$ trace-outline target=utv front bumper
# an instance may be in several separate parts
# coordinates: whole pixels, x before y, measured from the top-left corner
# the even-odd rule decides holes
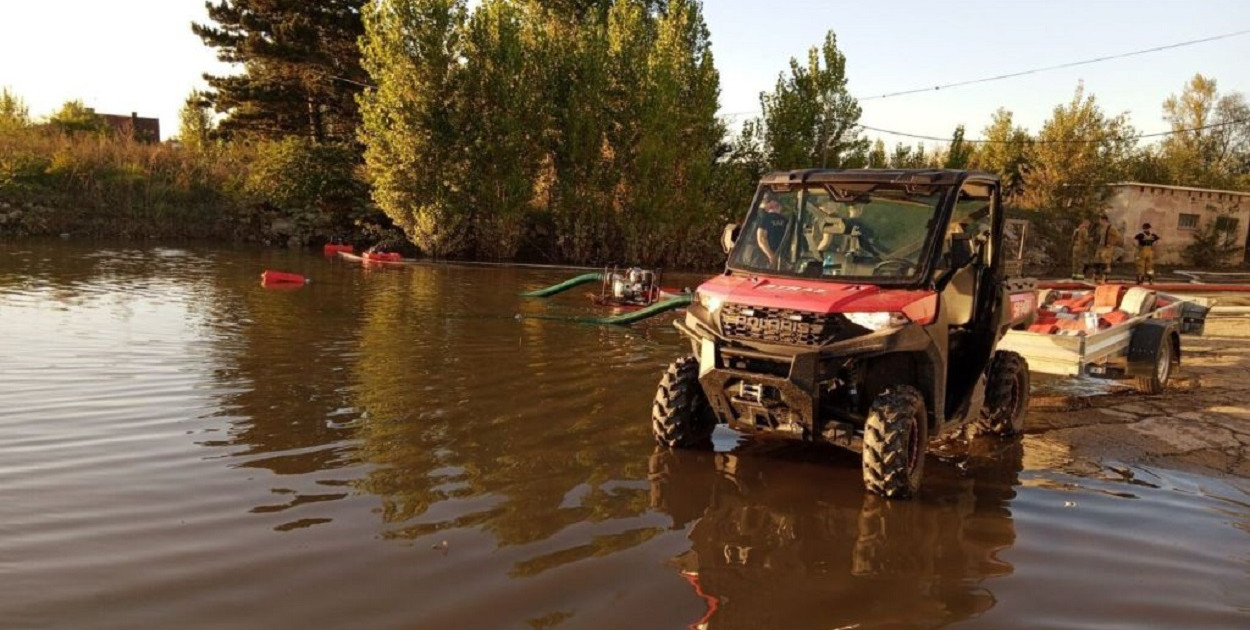
[[[675,326],[690,339],[699,363],[699,381],[719,421],[740,430],[784,433],[802,439],[820,438],[837,441],[847,437],[863,424],[866,404],[874,393],[866,384],[860,367],[873,364],[872,359],[898,353],[921,354],[931,359],[936,350],[930,337],[922,326],[912,325],[878,331],[814,347],[768,344],[727,337],[696,318],[688,317],[686,321],[675,321]],[[867,380],[881,380],[880,374]]]

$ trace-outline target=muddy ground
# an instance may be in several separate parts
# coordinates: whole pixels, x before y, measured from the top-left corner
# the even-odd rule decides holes
[[[1232,477],[1234,484],[1250,492],[1250,318],[1208,318],[1205,335],[1182,337],[1182,364],[1161,396],[1144,396],[1126,388],[1093,386],[1093,392],[1071,391],[1072,384],[1036,381],[1024,439],[1026,469],[1060,469],[1078,474],[1109,474],[1132,475],[1131,466],[1155,466],[1201,474]]]

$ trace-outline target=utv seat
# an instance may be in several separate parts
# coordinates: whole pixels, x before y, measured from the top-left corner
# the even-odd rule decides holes
[[[970,323],[974,312],[976,271],[976,265],[967,265],[956,271],[943,290],[940,297],[948,325],[953,326],[964,326]]]
[[[960,229],[949,234],[950,264],[962,264],[951,272],[953,274],[947,281],[941,292],[941,305],[948,323],[952,327],[960,327],[968,325],[972,320],[975,309],[976,284],[978,265],[976,259],[979,253],[973,250],[971,239]]]

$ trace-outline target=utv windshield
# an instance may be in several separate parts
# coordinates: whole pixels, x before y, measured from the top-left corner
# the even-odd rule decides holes
[[[879,183],[825,184],[761,188],[730,255],[729,266],[734,269],[806,277],[893,278],[901,281],[915,278],[922,271],[932,228],[947,187]]]

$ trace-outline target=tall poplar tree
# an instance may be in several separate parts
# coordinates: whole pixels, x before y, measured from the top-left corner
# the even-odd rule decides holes
[[[837,48],[835,34],[829,30],[821,47],[811,47],[805,65],[797,59],[791,59],[789,76],[781,75],[773,92],[761,94],[766,147],[771,167],[783,169],[813,167],[833,168],[860,165],[867,160],[868,141],[862,137],[857,125],[862,110],[857,101],[848,91],[845,73],[846,56]]]
[[[1032,152],[1032,161],[1025,175],[1025,188],[1021,198],[1025,206],[1053,213],[1061,218],[1073,219],[1094,214],[1102,209],[1110,192],[1106,185],[1119,179],[1124,174],[1137,139],[1137,133],[1129,123],[1126,115],[1107,116],[1097,104],[1093,95],[1086,96],[1083,85],[1079,84],[1070,103],[1056,107],[1051,118],[1044,123]]]
[[[204,75],[211,89],[205,96],[217,111],[226,115],[219,126],[222,133],[238,133],[270,139],[301,135],[317,143],[352,140],[359,117],[355,98],[366,79],[359,63],[358,39],[362,34],[361,11],[368,0],[319,0],[315,2],[276,2],[272,0],[221,0],[206,3],[210,24],[192,23],[192,30],[209,46],[217,49],[218,58],[239,68],[242,73],[224,76]]]
[[[1168,96],[1163,105],[1164,118],[1174,131],[1160,142],[1159,157],[1167,174],[1168,183],[1188,186],[1226,188],[1235,187],[1238,175],[1245,175],[1250,161],[1250,107],[1242,93],[1220,94],[1216,80],[1197,74],[1186,84],[1181,94]]]
[[[29,109],[24,100],[6,88],[0,88],[0,131],[7,131],[26,127],[30,125]]]
[[[1029,166],[1032,145],[1029,134],[1024,128],[1013,125],[1013,112],[1000,107],[992,116],[992,123],[983,130],[983,136],[986,141],[972,157],[972,167],[998,174],[1002,183],[1003,195],[1011,204],[1018,200],[1024,189],[1024,174]]]
[[[363,65],[376,87],[366,89],[359,100],[362,119],[360,134],[372,182],[374,202],[426,253],[439,258],[465,252],[471,244],[466,240],[470,224],[464,189],[468,176],[462,156],[460,131],[456,127],[456,74],[463,51],[462,37],[466,17],[465,0],[375,0],[364,13],[365,36],[362,41]]]
[[[184,102],[183,106],[179,111],[179,128],[178,139],[182,146],[194,149],[203,149],[208,146],[214,126],[213,117],[203,92],[194,89]]]
[[[943,164],[943,168],[958,169],[966,169],[971,162],[975,151],[975,146],[965,140],[965,128],[962,124],[957,126],[953,134],[951,143],[946,152]]]
[[[510,0],[485,0],[473,13],[466,24],[463,42],[463,62],[454,82],[454,126],[459,132],[456,144],[459,160],[470,174],[463,183],[467,236],[479,257],[500,259],[513,257],[521,246],[525,233],[525,223],[532,210],[534,181],[539,171],[542,154],[542,94],[537,85],[536,68],[529,58],[525,40],[523,9]]]

